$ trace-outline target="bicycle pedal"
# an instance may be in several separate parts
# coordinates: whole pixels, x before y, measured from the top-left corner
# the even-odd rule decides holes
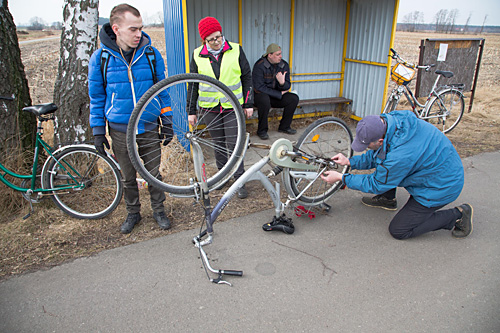
[[[295,208],[295,212],[296,216],[300,217],[306,213],[310,220],[316,217],[315,213],[314,212],[310,210],[306,210],[304,206],[298,206]]]

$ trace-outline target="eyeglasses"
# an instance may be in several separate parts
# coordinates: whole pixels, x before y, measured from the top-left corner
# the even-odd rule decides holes
[[[206,39],[207,42],[211,44],[214,44],[216,41],[219,42],[222,40],[223,36],[224,35],[220,35],[216,36],[210,39]]]

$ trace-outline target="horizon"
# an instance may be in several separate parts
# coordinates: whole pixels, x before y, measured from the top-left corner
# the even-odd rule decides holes
[[[500,1],[496,0],[479,0],[472,2],[465,0],[441,0],[437,6],[435,0],[420,0],[417,4],[410,0],[400,0],[398,14],[397,23],[403,23],[404,17],[417,11],[421,13],[421,17],[424,24],[434,24],[436,15],[442,8],[449,11],[457,9],[457,13],[455,25],[464,25],[470,17],[469,26],[488,26],[493,27],[500,26],[500,16],[492,13],[500,13]],[[64,21],[62,16],[63,10],[64,0],[46,0],[42,1],[34,0],[28,0],[22,1],[18,0],[8,4],[8,8],[14,19],[16,26],[29,26],[32,19],[36,17],[41,18],[45,24],[50,26],[52,23]],[[163,13],[163,0],[128,0],[127,3],[139,9],[145,23],[148,24],[161,21],[158,15]],[[109,13],[113,7],[118,2],[109,0],[99,0],[99,17],[104,18],[109,18]]]

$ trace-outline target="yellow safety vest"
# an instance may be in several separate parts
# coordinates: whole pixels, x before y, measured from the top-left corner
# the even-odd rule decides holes
[[[224,53],[220,69],[220,76],[218,80],[223,83],[234,93],[240,104],[243,104],[243,94],[241,80],[241,69],[239,63],[240,48],[238,43],[229,42],[232,48]],[[205,84],[199,83],[199,92],[198,105],[202,108],[211,108],[217,106],[220,102],[223,108],[234,108],[221,93],[213,87]],[[203,45],[194,50],[194,59],[197,65],[199,74],[203,74],[211,77],[216,78],[212,67],[208,57],[201,57],[199,54],[203,47]]]

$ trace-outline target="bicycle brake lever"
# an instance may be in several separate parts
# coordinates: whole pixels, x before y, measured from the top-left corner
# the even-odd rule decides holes
[[[216,279],[210,279],[211,282],[218,284],[226,284],[232,287],[232,284],[224,280],[222,280],[222,274],[219,274],[218,278]]]

